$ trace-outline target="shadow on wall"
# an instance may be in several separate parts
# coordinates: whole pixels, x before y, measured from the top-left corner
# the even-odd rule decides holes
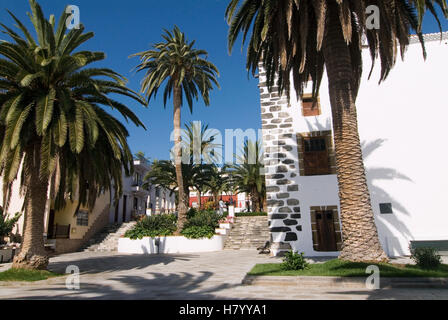
[[[332,126],[331,119],[327,119],[325,125],[322,125],[318,120],[316,116],[313,123],[312,123],[307,119],[305,120],[307,125],[308,129],[309,132],[318,131],[323,131],[332,130]]]
[[[385,215],[375,214],[375,220],[379,233],[380,239],[386,252],[390,256],[404,255],[408,253],[408,243],[412,236],[411,232],[403,222],[399,220],[396,214],[389,214]],[[379,186],[378,182],[388,180],[392,181],[397,180],[406,181],[413,184],[413,181],[407,176],[392,168],[374,167],[366,167],[365,170],[372,202],[372,206],[377,206],[381,203],[393,203],[394,213],[398,212],[410,217],[410,214],[404,203],[401,203],[385,190]],[[364,162],[387,141],[383,139],[378,139],[370,142],[362,142],[361,145]],[[327,119],[324,125],[316,118],[312,121],[306,120],[307,127],[310,132],[315,131],[324,131],[332,128],[331,120]],[[374,207],[374,212],[379,212],[378,208]]]
[[[379,186],[377,182],[388,180],[401,180],[413,183],[412,179],[392,168],[372,167],[366,167],[366,175],[369,189],[372,201],[372,206],[376,206],[382,203],[392,203],[394,214],[389,214],[385,215],[377,214],[375,218],[381,241],[384,249],[389,256],[397,256],[406,254],[408,248],[403,248],[403,238],[407,241],[412,238],[412,234],[405,224],[397,218],[396,212],[399,212],[408,216],[411,215],[404,204],[399,202],[390,194],[385,190]],[[366,161],[370,155],[380,148],[387,140],[382,139],[378,139],[373,141],[361,143],[364,161]],[[378,208],[374,208],[374,212],[378,212]]]

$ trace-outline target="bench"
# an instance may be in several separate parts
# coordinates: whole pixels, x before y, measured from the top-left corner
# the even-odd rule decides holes
[[[411,241],[411,249],[422,248],[433,248],[437,250],[439,255],[444,256],[448,256],[448,240],[413,240],[415,241]]]

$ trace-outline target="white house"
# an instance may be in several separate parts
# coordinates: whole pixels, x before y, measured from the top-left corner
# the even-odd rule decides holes
[[[167,189],[150,185],[149,188],[143,188],[143,178],[150,169],[150,165],[148,162],[140,160],[134,160],[134,172],[133,176],[128,177],[123,174],[123,193],[120,199],[116,203],[113,198],[109,218],[110,223],[117,223],[129,221],[131,218],[144,215],[148,215],[164,213],[170,213],[175,211],[175,195],[173,194]]]
[[[448,72],[448,32],[444,32],[442,41],[439,33],[425,35],[428,57],[424,62],[420,45],[414,36],[403,61],[399,60],[386,81],[379,85],[379,62],[370,80],[366,79],[372,63],[367,49],[363,51],[364,73],[357,101],[359,130],[371,199],[381,243],[389,256],[408,255],[410,242],[422,243],[448,240],[448,209],[446,199],[448,192],[448,172],[446,147],[448,110],[446,79]],[[277,248],[285,250],[290,247],[309,256],[337,256],[342,242],[337,179],[335,171],[331,113],[327,78],[325,74],[320,92],[318,108],[311,109],[309,100],[312,88],[297,101],[288,101],[274,92],[270,94],[265,85],[266,77],[261,69],[260,83],[263,138],[265,158],[269,172],[266,178],[268,194],[268,208],[272,238]],[[292,88],[290,97],[296,97]]]

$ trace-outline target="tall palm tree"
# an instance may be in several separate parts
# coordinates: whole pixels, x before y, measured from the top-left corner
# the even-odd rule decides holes
[[[204,169],[204,174],[207,178],[205,182],[206,190],[210,191],[213,196],[214,204],[215,202],[215,207],[218,207],[219,200],[222,193],[228,189],[228,184],[227,186],[228,181],[227,176],[224,171],[215,164],[207,165]]]
[[[172,194],[179,191],[176,166],[172,161],[166,160],[154,160],[152,164],[151,168],[145,176],[143,187],[147,189],[150,185],[159,186],[168,189]],[[207,178],[204,174],[202,166],[182,163],[182,175],[183,189],[188,190],[199,185],[204,185]],[[186,193],[186,202],[189,203],[189,195]]]
[[[216,148],[221,146],[214,142],[216,135],[209,130],[208,124],[201,124],[201,122],[190,122],[189,124],[185,124],[184,136],[182,140],[183,150],[188,150],[189,160],[191,164],[202,166],[202,170],[206,170],[207,166],[217,162],[220,155],[215,153]],[[207,175],[204,171],[202,174],[202,179],[197,179],[197,180],[194,186],[198,194],[198,205],[200,209],[202,205],[201,197],[207,187],[204,183],[205,180],[211,180],[207,179]]]
[[[383,261],[388,259],[379,241],[366,180],[357,126],[356,101],[362,70],[362,35],[366,36],[373,63],[379,57],[381,64],[380,82],[387,77],[396,60],[397,51],[403,56],[409,42],[411,29],[415,30],[423,45],[421,26],[423,14],[427,9],[437,18],[435,7],[439,6],[446,18],[448,14],[446,0],[279,0],[246,0],[239,6],[240,0],[231,0],[225,13],[230,25],[228,41],[231,50],[241,32],[245,43],[247,34],[251,32],[247,56],[247,69],[255,73],[260,63],[265,67],[267,78],[267,85],[270,91],[277,85],[279,93],[285,92],[288,97],[290,92],[290,74],[298,97],[302,94],[304,85],[310,78],[313,82],[313,95],[317,96],[325,67],[327,72],[332,113],[341,214],[344,244],[339,258],[354,261]],[[370,5],[377,5],[380,16],[380,30],[368,27],[368,15],[365,9]]]
[[[191,113],[193,109],[193,99],[202,98],[207,107],[210,103],[209,94],[214,84],[219,87],[216,77],[219,75],[217,68],[210,62],[202,57],[208,55],[207,51],[194,49],[194,41],[188,42],[184,35],[176,25],[173,31],[166,30],[162,36],[165,41],[155,44],[152,49],[132,55],[140,57],[141,63],[137,66],[137,71],[145,71],[145,76],[141,85],[142,92],[146,93],[148,101],[154,96],[155,97],[162,84],[166,82],[163,98],[165,107],[168,98],[173,94],[173,114],[175,149],[175,161],[179,200],[178,213],[178,234],[182,230],[187,218],[186,191],[182,180],[181,129],[181,108],[185,97]]]
[[[117,110],[127,119],[140,126],[144,126],[130,109],[121,103],[108,97],[109,92],[129,97],[145,105],[145,99],[126,87],[124,78],[112,70],[104,68],[86,68],[90,63],[103,60],[105,56],[103,52],[76,51],[80,45],[93,37],[93,32],[84,33],[84,26],[67,32],[66,23],[68,16],[64,11],[56,27],[53,14],[47,21],[41,8],[35,0],[30,0],[31,11],[30,18],[37,35],[37,42],[23,23],[10,13],[24,37],[2,24],[3,30],[13,41],[0,41],[0,173],[3,177],[4,203],[8,205],[12,184],[21,170],[20,182],[24,197],[25,222],[22,246],[19,254],[15,257],[13,268],[45,269],[49,261],[44,249],[44,216],[48,193],[54,201],[55,209],[63,208],[67,201],[76,199],[79,205],[93,206],[98,195],[111,189],[113,184],[116,195],[121,193],[121,177],[123,166],[127,174],[132,171],[132,156],[127,143],[128,133],[124,125],[105,111],[102,106]]]
[[[253,209],[256,212],[260,212],[264,205],[264,201],[266,197],[266,188],[264,172],[264,165],[261,144],[259,141],[253,142],[247,139],[242,150],[241,155],[237,155],[237,164],[227,166],[226,171],[231,177],[231,183],[236,186],[238,193],[245,193],[250,195],[252,203]]]

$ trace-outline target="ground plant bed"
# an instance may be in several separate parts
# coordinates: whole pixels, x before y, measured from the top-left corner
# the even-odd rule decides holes
[[[365,277],[367,267],[373,264],[365,263],[359,263],[343,261],[336,259],[321,263],[310,264],[308,268],[304,270],[284,270],[281,264],[258,264],[247,274],[254,276],[325,276],[348,277]],[[383,264],[377,264],[380,270],[381,277],[411,277],[444,278],[448,278],[448,265],[443,264],[434,269],[422,269],[415,265]]]
[[[321,263],[310,264],[305,270],[285,270],[282,264],[257,264],[246,276],[243,281],[243,284],[250,285],[264,285],[314,287],[318,286],[333,287],[365,287],[367,278],[372,274],[366,271],[368,267],[373,265],[368,263],[354,263],[336,259]],[[436,268],[432,269],[422,269],[415,265],[383,264],[376,264],[379,268],[380,284],[381,288],[390,287],[415,288],[437,288],[448,289],[448,265],[443,264]]]

